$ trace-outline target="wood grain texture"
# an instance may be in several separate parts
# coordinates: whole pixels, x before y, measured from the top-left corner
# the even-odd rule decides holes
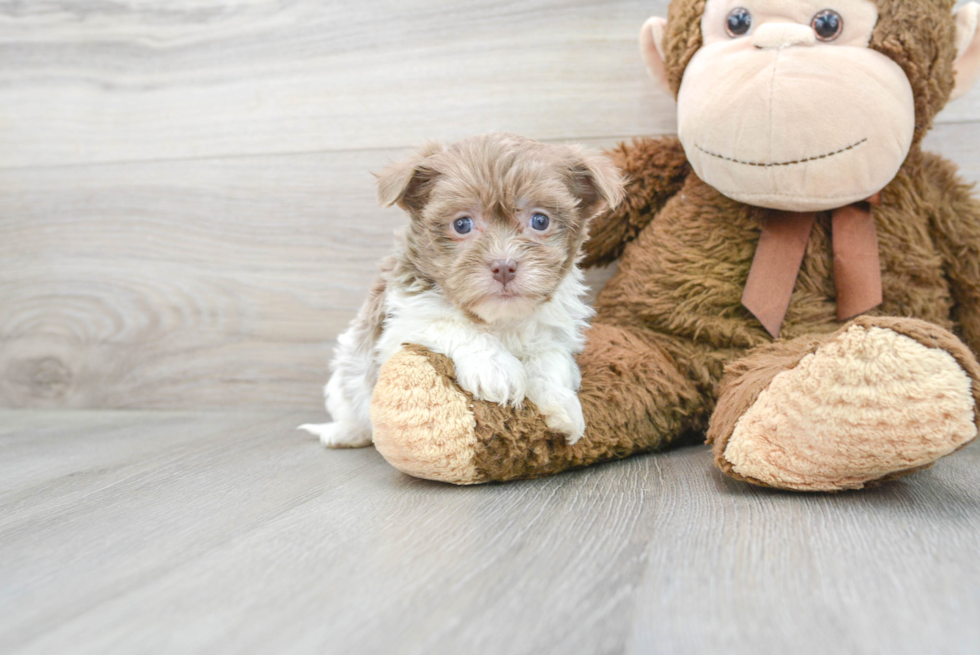
[[[331,156],[306,156],[299,159],[268,158],[6,171],[0,177],[19,193],[0,196],[0,305],[0,394],[4,403],[86,407],[254,405],[317,405],[331,341],[355,312],[377,268],[378,257],[391,247],[393,229],[404,220],[397,211],[378,210],[368,169],[385,161],[384,153],[341,153]]]
[[[637,34],[646,17],[666,14],[667,0],[538,0],[515,2],[413,0],[358,2],[318,2],[314,0],[172,0],[163,4],[129,0],[0,2],[0,167],[11,167],[410,146],[428,138],[454,139],[482,131],[505,130],[546,138],[618,137],[674,131],[673,103],[650,83],[638,55]],[[939,122],[977,120],[980,94],[974,93],[946,110]]]
[[[973,654],[980,648],[980,445],[971,446],[928,471],[876,489],[836,495],[785,494],[743,486],[715,472],[704,446],[641,457],[536,481],[462,489],[409,478],[389,467],[374,450],[328,451],[292,426],[316,416],[307,413],[55,412],[0,410],[0,651],[7,653],[260,653],[616,653],[912,653]]]
[[[0,2],[0,168],[81,163],[412,146],[430,137],[452,139],[483,131],[505,130],[549,138],[628,135],[673,129],[672,102],[652,87],[638,55],[637,34],[647,15],[664,11],[666,0],[541,0],[514,2],[475,0],[447,3],[436,0],[319,2],[315,0],[174,0],[163,5],[132,0]]]

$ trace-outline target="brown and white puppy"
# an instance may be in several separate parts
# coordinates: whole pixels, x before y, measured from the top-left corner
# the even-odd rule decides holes
[[[584,333],[593,310],[583,301],[586,291],[577,263],[591,217],[622,200],[623,184],[619,171],[607,158],[576,146],[548,145],[512,134],[490,134],[470,138],[447,147],[430,143],[405,162],[391,165],[378,176],[379,200],[383,206],[400,205],[412,218],[393,255],[384,262],[381,276],[351,327],[339,337],[330,379],[325,389],[326,405],[334,423],[302,426],[331,447],[360,447],[372,443],[369,404],[380,366],[407,343],[422,345],[453,360],[459,385],[479,399],[517,406],[527,399],[533,402],[551,428],[575,443],[586,431],[577,393],[581,378],[574,356],[584,348]]]

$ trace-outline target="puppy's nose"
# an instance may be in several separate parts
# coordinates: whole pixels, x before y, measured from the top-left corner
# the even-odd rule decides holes
[[[489,265],[494,279],[505,285],[516,277],[517,262],[511,258],[507,260],[495,260]]]

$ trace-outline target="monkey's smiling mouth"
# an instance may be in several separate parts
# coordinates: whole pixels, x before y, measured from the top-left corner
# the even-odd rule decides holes
[[[712,157],[739,164],[750,166],[767,168],[774,167],[781,167],[807,163],[813,161],[820,160],[835,156],[854,149],[866,143],[869,139],[865,138],[839,150],[817,156],[791,161],[770,163],[745,161],[715,153],[705,149],[699,145],[695,144],[698,150]]]

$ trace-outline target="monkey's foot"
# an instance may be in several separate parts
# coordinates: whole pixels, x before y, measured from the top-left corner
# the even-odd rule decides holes
[[[931,466],[938,459],[961,448],[977,436],[976,403],[978,364],[967,347],[945,329],[918,320],[862,317],[830,337],[779,343],[755,352],[730,367],[708,434],[719,467],[734,478],[765,486],[802,491],[833,491],[858,488]]]
[[[371,414],[376,448],[394,468],[412,476],[458,484],[475,484],[486,481],[475,461],[476,449],[475,418],[470,407],[470,399],[449,380],[452,370],[440,370],[430,353],[421,348],[409,347],[394,355],[382,368],[372,397]]]
[[[607,444],[593,443],[588,434],[571,445],[564,434],[551,430],[532,402],[528,401],[518,408],[478,400],[455,384],[453,361],[418,346],[408,345],[382,366],[372,400],[371,411],[375,445],[388,462],[404,473],[417,477],[463,485],[539,477],[630,454],[626,449],[615,450]]]

